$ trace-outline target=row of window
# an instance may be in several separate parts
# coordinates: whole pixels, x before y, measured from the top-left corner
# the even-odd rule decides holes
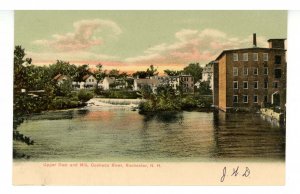
[[[248,81],[243,81],[243,89],[248,89]],[[233,87],[234,89],[238,89],[238,81],[233,81]],[[258,89],[258,81],[254,81],[253,83],[253,87],[254,89]],[[277,82],[273,82],[273,88],[278,88],[279,86],[279,82],[275,81]],[[268,87],[268,81],[264,81],[264,89],[267,89]]]
[[[274,74],[275,78],[281,78],[281,69],[277,68],[274,70]],[[238,67],[233,67],[233,76],[238,76],[239,72],[238,74]],[[264,75],[268,75],[269,73],[268,67],[264,67],[263,72]],[[245,67],[243,69],[243,75],[246,75],[244,76],[248,75],[248,69],[249,68]],[[258,68],[253,68],[253,75],[258,75]]]
[[[275,60],[275,64],[281,64],[281,56],[279,55],[275,55],[274,62]],[[247,53],[242,53],[242,61],[248,61],[249,59],[249,54]],[[239,61],[239,54],[237,53],[233,53],[233,61]],[[252,53],[252,60],[254,61],[258,61],[258,53]],[[263,61],[268,61],[269,59],[268,53],[263,53]]]
[[[181,80],[184,81],[189,81],[189,77],[181,77]],[[190,80],[193,81],[193,77],[190,77]]]
[[[249,54],[247,53],[242,53],[242,61],[248,61],[249,57],[248,58]],[[239,54],[237,53],[233,53],[233,61],[239,61]],[[252,53],[252,57],[253,61],[258,61],[258,53]],[[268,53],[263,53],[263,61],[268,61]]]
[[[243,95],[242,101],[243,100],[242,102],[244,103],[248,103],[248,95]],[[238,99],[238,95],[234,95],[233,98],[233,103],[238,103],[239,102]],[[254,95],[253,98],[253,103],[258,103],[258,95]],[[264,102],[268,102],[268,100],[267,96],[264,96]]]

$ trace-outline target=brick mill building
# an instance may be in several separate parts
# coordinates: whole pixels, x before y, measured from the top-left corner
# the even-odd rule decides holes
[[[269,48],[263,48],[257,47],[256,40],[256,34],[253,34],[253,47],[249,48],[234,49],[230,50],[225,50],[216,58],[213,69],[214,74],[213,78],[214,82],[213,95],[214,93],[214,106],[224,111],[235,110],[255,110],[261,107],[272,106],[280,107],[283,111],[285,109],[286,99],[286,60],[285,39],[268,39]]]

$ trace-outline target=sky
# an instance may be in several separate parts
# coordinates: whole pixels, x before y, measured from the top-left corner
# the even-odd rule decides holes
[[[118,69],[122,71],[133,72],[139,70],[146,70],[152,63],[161,73],[165,69],[179,70],[191,63],[199,62],[202,66],[213,60],[224,50],[237,48],[252,47],[252,34],[257,33],[257,43],[259,47],[267,47],[267,39],[272,38],[287,38],[287,11],[15,11],[15,45],[21,45],[25,50],[27,57],[32,57],[34,65],[48,65],[53,63],[57,60],[64,60],[77,65],[88,64],[92,67],[97,64],[101,63],[105,69]]]

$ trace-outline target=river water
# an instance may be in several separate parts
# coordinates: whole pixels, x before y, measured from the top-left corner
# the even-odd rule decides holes
[[[29,161],[154,161],[192,161],[284,161],[285,155],[285,128],[267,121],[258,114],[215,113],[197,112],[166,113],[146,116],[126,108],[101,108],[95,109],[89,109],[48,112],[31,116],[17,129],[22,133],[35,141],[34,145],[28,146],[22,143],[14,142],[14,147],[19,153],[23,153],[30,157]]]

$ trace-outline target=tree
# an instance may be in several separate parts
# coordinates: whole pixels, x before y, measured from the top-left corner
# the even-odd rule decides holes
[[[177,76],[181,74],[183,72],[181,71],[172,70],[166,69],[168,70],[164,70],[164,73],[168,75],[169,76]]]
[[[212,91],[209,84],[209,81],[202,81],[204,82],[200,82],[199,88],[196,90],[198,91],[200,95],[211,95],[212,93]]]
[[[69,62],[60,60],[57,60],[56,63],[49,66],[49,73],[52,79],[53,78],[59,74],[66,75],[72,78],[74,78],[76,76],[77,68],[74,64],[70,64]]]
[[[27,67],[26,65],[31,63],[33,61],[30,59],[24,59],[25,55],[25,49],[24,49],[20,46],[16,46],[14,50],[14,91],[13,114],[13,140],[22,142],[28,144],[26,145],[30,145],[34,144],[34,141],[33,141],[28,137],[20,133],[17,129],[20,124],[24,122],[24,115],[27,114],[36,109],[36,107],[31,98],[25,94],[21,93],[21,89],[25,88],[26,90],[28,86],[28,80],[29,78],[27,74]],[[18,153],[14,148],[13,151],[13,156],[14,158],[19,157],[25,157],[25,155],[23,154]],[[28,64],[23,64],[26,63]]]
[[[155,69],[153,65],[150,65],[149,69],[148,67],[146,71],[138,71],[132,74],[132,76],[138,78],[136,77],[141,78],[146,78],[151,76],[155,76],[159,74],[159,72],[158,72],[156,67]]]
[[[98,85],[100,81],[101,80],[105,78],[106,76],[106,71],[103,71],[103,65],[99,63],[99,64],[96,65],[96,70],[94,71],[94,75],[97,80],[96,91],[98,90]]]
[[[157,68],[154,68],[153,64],[152,66],[151,64],[149,68],[147,68],[147,72],[146,70],[148,76],[154,76],[158,75]]]
[[[141,78],[142,79],[147,77],[148,75],[149,74],[145,71],[138,71],[132,74],[132,76],[136,78]]]
[[[85,65],[82,65],[78,67],[77,66],[76,72],[74,77],[74,81],[79,82],[84,81],[83,78],[84,76],[90,74],[90,72],[91,74],[90,69],[88,64],[83,64]]]
[[[63,80],[61,84],[60,83],[58,87],[57,94],[59,96],[69,96],[71,94],[72,88],[72,81],[70,80]]]
[[[203,69],[204,68],[200,67],[199,63],[192,63],[190,64],[183,69],[183,72],[186,74],[192,75],[194,78],[194,80],[195,84],[198,80],[202,79],[202,73]]]
[[[139,96],[140,95],[141,95],[143,99],[150,99],[151,96],[153,92],[152,91],[151,87],[148,85],[143,85],[140,90]]]
[[[108,74],[108,76],[118,78],[120,73],[120,71],[116,69],[114,69],[110,70],[110,72]]]
[[[90,92],[85,90],[80,90],[78,93],[78,99],[82,102],[86,102],[93,98],[93,93]]]
[[[16,91],[20,92],[21,89],[28,89],[28,84],[30,77],[28,76],[28,72],[29,68],[28,65],[31,64],[32,60],[33,59],[29,58],[24,59],[25,55],[25,49],[24,49],[20,46],[15,46],[14,55],[14,89],[15,93]]]

